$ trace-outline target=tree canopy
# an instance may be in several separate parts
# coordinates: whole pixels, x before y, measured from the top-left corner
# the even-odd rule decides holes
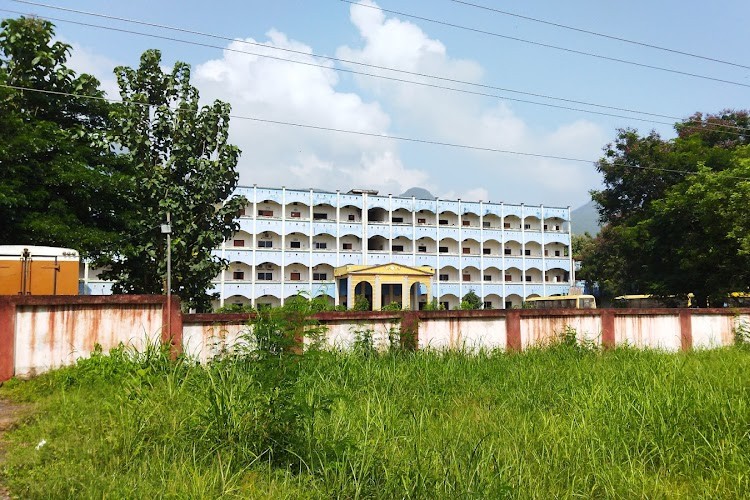
[[[609,294],[646,293],[660,295],[696,293],[699,303],[721,303],[728,292],[748,290],[750,283],[749,250],[750,226],[743,215],[750,191],[748,111],[726,111],[716,114],[696,114],[676,125],[677,137],[666,141],[654,132],[642,137],[632,129],[619,130],[615,141],[604,148],[604,155],[596,165],[604,180],[604,189],[592,193],[592,198],[600,205],[600,217],[605,226],[592,243],[582,247],[583,269],[579,276],[590,281],[597,281]]]
[[[54,39],[54,27],[49,21],[22,17],[3,20],[0,24],[0,100],[0,238],[3,243],[73,247],[85,254],[96,254],[109,245],[117,236],[120,225],[117,213],[120,204],[118,200],[127,166],[110,149],[106,137],[110,107],[106,101],[95,98],[104,96],[96,79],[88,74],[77,75],[66,65],[71,47]],[[94,98],[70,97],[62,94],[86,95]],[[36,89],[47,93],[22,89]]]
[[[239,181],[236,166],[240,153],[238,148],[228,143],[230,105],[219,100],[201,107],[197,89],[190,84],[190,66],[178,61],[169,73],[162,70],[160,51],[150,50],[143,54],[138,68],[120,67],[115,69],[123,103],[113,104],[111,138],[133,170],[133,181],[128,212],[123,215],[129,237],[120,242],[117,251],[101,261],[109,269],[101,276],[115,280],[114,291],[129,293],[161,293],[164,289],[164,277],[166,273],[166,242],[160,228],[170,212],[172,224],[172,292],[179,294],[189,307],[207,311],[211,305],[211,282],[227,264],[213,252],[223,241],[239,229],[235,215],[246,201],[243,197],[231,196]]]

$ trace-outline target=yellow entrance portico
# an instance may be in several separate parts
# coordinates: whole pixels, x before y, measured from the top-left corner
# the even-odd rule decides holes
[[[367,298],[372,310],[379,310],[384,306],[395,302],[401,304],[402,309],[418,310],[421,296],[426,296],[425,301],[429,301],[431,297],[431,284],[435,270],[428,266],[411,267],[393,263],[378,265],[349,265],[336,268],[334,272],[338,293],[339,303],[346,303],[348,309],[354,309],[355,297],[360,296]]]

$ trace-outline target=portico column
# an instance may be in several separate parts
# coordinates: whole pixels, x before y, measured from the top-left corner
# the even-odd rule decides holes
[[[347,278],[347,309],[353,309],[355,302],[355,291],[356,285],[355,281],[350,274]]]
[[[404,276],[402,286],[402,296],[401,294],[402,301],[401,305],[403,310],[410,308],[411,300],[411,289],[410,282],[407,276]]]
[[[374,277],[374,284],[372,284],[372,291],[373,289],[372,300],[373,302],[372,307],[373,311],[381,310],[382,306],[382,298],[381,281],[379,276]]]

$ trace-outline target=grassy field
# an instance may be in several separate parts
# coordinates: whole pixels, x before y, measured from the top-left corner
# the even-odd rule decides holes
[[[546,498],[561,497],[750,498],[750,350],[738,348],[680,354],[625,349],[603,352],[563,345],[518,354],[486,353],[387,352],[378,354],[365,347],[349,353],[314,351],[299,357],[267,345],[200,367],[186,359],[174,362],[155,349],[139,356],[122,351],[94,357],[27,382],[13,381],[0,388],[0,397],[36,404],[36,416],[6,436],[8,453],[0,478],[20,498],[108,497],[117,498],[182,497],[318,498]]]

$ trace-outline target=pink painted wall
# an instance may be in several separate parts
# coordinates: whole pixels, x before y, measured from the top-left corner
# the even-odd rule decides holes
[[[403,315],[416,331],[418,349],[487,349],[516,350],[549,344],[568,328],[574,329],[578,340],[606,346],[619,345],[675,351],[696,348],[712,348],[730,345],[734,342],[734,328],[741,324],[750,325],[750,309],[610,309],[604,310],[513,310],[382,312],[332,312],[316,314],[315,318],[327,328],[325,340],[331,347],[349,348],[362,330],[371,330],[376,348],[388,347],[388,329],[398,327]],[[26,377],[54,368],[71,364],[78,358],[88,356],[98,343],[106,351],[121,344],[142,350],[148,342],[171,342],[174,356],[181,352],[204,363],[219,354],[232,350],[246,342],[251,314],[181,314],[177,297],[169,308],[164,296],[128,296],[86,297],[36,296],[32,297],[0,297],[0,381],[16,376]]]

